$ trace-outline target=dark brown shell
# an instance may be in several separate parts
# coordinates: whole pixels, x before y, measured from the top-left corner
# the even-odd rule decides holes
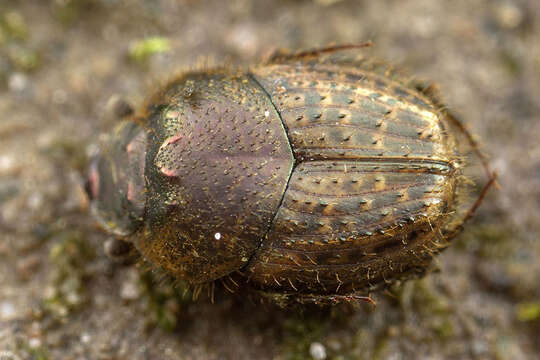
[[[171,274],[194,283],[211,281],[244,267],[263,240],[279,207],[293,164],[291,150],[278,114],[260,87],[244,73],[217,72],[212,74],[205,73],[191,74],[169,84],[158,103],[152,103],[146,126],[151,129],[148,149],[146,174],[148,187],[144,230],[134,243],[150,261],[160,265]]]
[[[403,84],[362,69],[357,63],[319,61],[289,62],[258,67],[252,70],[256,78],[269,94],[286,127],[297,162],[281,206],[266,240],[249,267],[251,281],[264,289],[276,292],[319,294],[344,294],[371,289],[382,283],[425,270],[435,253],[446,243],[441,234],[441,228],[448,221],[453,208],[456,189],[456,166],[453,137],[443,130],[448,126],[436,106],[418,92],[407,88]]]
[[[319,56],[275,57],[273,62],[253,67],[247,71],[215,70],[189,73],[171,82],[151,99],[139,121],[146,130],[145,149],[139,149],[146,159],[144,168],[145,194],[145,205],[141,228],[130,239],[147,259],[177,277],[193,283],[204,283],[232,274],[241,274],[251,286],[268,293],[280,294],[298,299],[333,298],[337,295],[363,294],[397,279],[424,272],[435,254],[445,247],[459,224],[456,195],[460,190],[460,155],[447,114],[441,111],[437,100],[431,100],[385,66],[353,57]]]

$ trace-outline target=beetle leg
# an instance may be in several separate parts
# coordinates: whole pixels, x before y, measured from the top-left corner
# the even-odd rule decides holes
[[[370,295],[366,296],[353,293],[346,295],[330,295],[308,294],[291,293],[271,292],[260,290],[256,291],[257,297],[262,303],[268,300],[272,303],[284,308],[291,305],[311,305],[324,306],[335,305],[343,303],[354,304],[358,304],[361,302],[366,302],[376,307],[376,302]]]
[[[137,257],[137,252],[132,244],[123,240],[118,239],[114,238],[111,238],[104,242],[104,251],[107,256],[115,261],[122,263],[129,263]]]
[[[298,303],[306,304],[325,305],[334,305],[342,303],[347,303],[352,304],[361,302],[365,302],[371,304],[372,306],[376,306],[375,300],[369,296],[362,296],[354,294],[344,295],[324,295],[306,294],[301,295],[295,295],[296,299]]]
[[[486,156],[480,151],[478,143],[473,137],[472,135],[460,120],[450,111],[446,110],[446,114],[449,121],[453,123],[464,135],[472,148],[475,155],[479,158],[484,169],[485,174],[488,179],[487,183],[484,186],[481,193],[477,199],[467,211],[462,220],[462,223],[464,223],[473,217],[477,209],[480,205],[485,197],[489,189],[492,185],[496,184],[497,174],[496,172],[491,170]]]
[[[266,58],[264,62],[266,63],[283,62],[281,61],[299,60],[307,58],[317,57],[327,53],[332,53],[345,50],[363,48],[372,46],[374,44],[370,41],[365,42],[357,44],[347,44],[330,46],[321,48],[304,51],[301,52],[291,53],[284,49],[278,49],[273,52],[268,56]]]

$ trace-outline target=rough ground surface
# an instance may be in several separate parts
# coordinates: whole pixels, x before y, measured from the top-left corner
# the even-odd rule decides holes
[[[534,0],[374,1],[287,1],[59,0],[27,1],[1,0],[0,9],[0,359],[310,359],[530,359],[539,358],[538,333],[540,329],[540,218],[540,2]],[[459,112],[484,146],[500,176],[500,189],[490,193],[472,224],[437,261],[440,271],[387,293],[374,294],[377,305],[340,306],[330,310],[303,309],[285,310],[260,305],[218,290],[215,305],[204,297],[195,303],[177,287],[157,282],[139,266],[117,266],[103,256],[102,244],[107,238],[89,217],[80,187],[80,172],[84,167],[88,145],[114,124],[110,114],[111,98],[120,95],[138,104],[158,82],[174,72],[203,62],[245,64],[256,60],[274,47],[301,49],[334,43],[359,42],[371,38],[376,44],[365,52],[405,66],[409,72],[438,83],[448,105]],[[151,36],[167,38],[154,51],[140,41]]]

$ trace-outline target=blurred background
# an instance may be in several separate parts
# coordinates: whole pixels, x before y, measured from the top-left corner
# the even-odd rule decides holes
[[[539,359],[538,334],[540,330],[540,140],[540,2],[533,0],[374,1],[362,0],[200,0],[0,0],[0,359],[495,359]],[[330,309],[283,309],[256,304],[237,295],[219,293],[213,305],[206,297],[194,302],[188,290],[159,279],[139,265],[121,266],[104,257],[102,244],[107,238],[90,217],[80,183],[91,143],[115,124],[111,108],[119,96],[136,105],[161,83],[180,71],[206,64],[246,65],[258,61],[274,48],[307,49],[335,43],[356,43],[371,39],[376,45],[362,51],[403,67],[416,76],[438,83],[445,102],[464,119],[499,174],[500,189],[492,191],[464,233],[436,260],[439,272],[374,295],[377,305],[340,306]]]

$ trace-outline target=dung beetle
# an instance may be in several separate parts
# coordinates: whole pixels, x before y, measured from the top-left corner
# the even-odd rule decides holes
[[[475,211],[495,178],[473,139],[456,117],[446,110],[431,87],[418,85],[383,63],[361,56],[366,43],[293,53],[278,51],[261,64],[244,69],[218,68],[187,72],[175,78],[152,95],[142,108],[120,123],[102,144],[90,165],[88,187],[92,211],[101,224],[119,240],[131,243],[146,260],[171,275],[196,286],[221,281],[227,286],[240,286],[240,278],[251,287],[280,301],[323,304],[358,299],[371,300],[367,294],[394,281],[424,274],[435,255],[445,248]],[[480,197],[465,211],[459,211],[466,183],[463,179],[464,159],[457,134],[462,134],[481,159],[489,179]]]

